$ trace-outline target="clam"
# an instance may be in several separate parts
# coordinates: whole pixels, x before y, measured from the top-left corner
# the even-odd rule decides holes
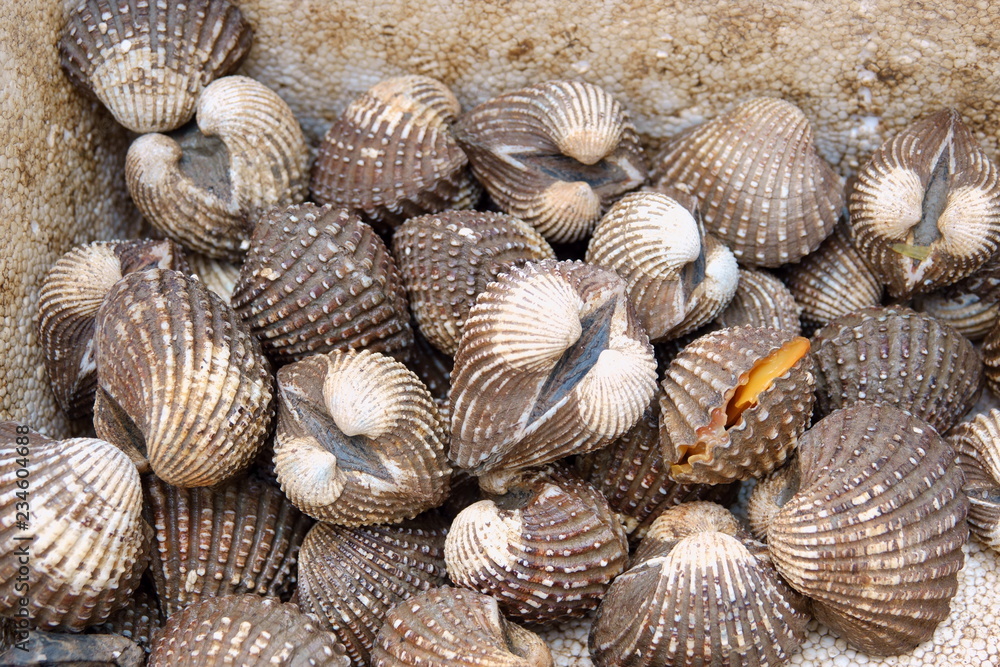
[[[231,298],[240,274],[240,265],[223,260],[208,257],[199,253],[189,252],[185,254],[191,274],[200,280],[226,303],[231,305]]]
[[[235,71],[251,49],[252,29],[236,5],[226,0],[164,0],[157,2],[138,0],[86,0],[70,12],[66,30],[59,42],[62,66],[70,80],[80,88],[98,98],[122,125],[137,133],[160,132],[176,129],[192,118],[199,97],[212,80]]]
[[[451,127],[460,111],[458,100],[442,82],[425,76],[411,75],[384,79],[348,105],[343,115],[331,125],[319,147],[311,178],[311,190],[315,201],[360,212],[371,225],[386,232],[411,217],[452,209],[471,208],[479,199],[481,189],[469,172],[467,158],[451,133]]]
[[[807,426],[813,405],[813,363],[809,355],[810,341],[783,330],[749,327],[735,327],[710,333],[689,344],[671,363],[661,384],[663,392],[660,398],[660,443],[664,460],[669,464],[671,477],[678,482],[719,484],[765,475],[782,464],[794,449],[797,438]]]
[[[913,307],[950,326],[971,341],[978,341],[986,337],[995,325],[1000,314],[1000,303],[987,301],[973,293],[955,294],[933,293],[917,297],[913,303]]]
[[[804,114],[794,104],[773,98],[755,98],[738,105],[731,110],[670,140],[654,161],[652,189],[665,192],[681,184],[697,197],[707,231],[716,235],[732,250],[742,265],[774,267],[797,261],[816,249],[833,230],[844,204],[843,183],[831,167],[816,154],[812,129]]]
[[[855,246],[869,261],[893,297],[902,298],[934,290],[969,276],[1000,250],[1000,173],[955,109],[943,109],[911,125],[882,145],[860,171],[850,199],[850,223]]]
[[[561,243],[581,240],[587,236],[613,199],[641,184],[646,179],[646,165],[635,130],[624,108],[603,89],[588,83],[573,81],[549,81],[498,96],[476,107],[461,117],[455,127],[455,135],[468,156],[475,176],[481,182],[500,209],[531,224],[549,241]]]
[[[802,310],[789,290],[779,279],[767,272],[753,269],[740,269],[738,286],[732,299],[714,321],[723,328],[738,326],[766,327],[786,330],[796,335],[801,335],[800,315]]]
[[[93,627],[94,631],[118,635],[130,639],[147,653],[151,650],[151,644],[155,634],[159,631],[164,622],[164,616],[160,609],[155,590],[148,577],[143,577],[138,588],[133,593],[126,606],[116,611],[102,624]]]
[[[1000,551],[1000,410],[992,409],[987,413],[979,414],[971,421],[962,423],[951,430],[947,439],[954,447],[958,455],[958,464],[964,473],[965,481],[963,489],[969,500],[968,522],[971,532],[994,550]]]

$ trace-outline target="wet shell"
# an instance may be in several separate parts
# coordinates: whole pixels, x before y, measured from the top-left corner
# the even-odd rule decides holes
[[[444,584],[447,578],[444,556],[445,529],[443,521],[418,519],[398,526],[378,526],[345,528],[323,523],[316,524],[307,536],[300,553],[298,598],[301,609],[318,617],[345,645],[354,665],[361,667],[367,666],[376,636],[391,608],[399,602],[432,587]]]
[[[55,396],[63,410],[72,418],[85,416],[92,411],[97,379],[93,338],[96,313],[108,291],[125,274],[157,267],[186,271],[187,267],[181,247],[169,241],[138,240],[99,242],[77,247],[62,256],[48,272],[39,295],[38,335],[48,376]]]
[[[288,105],[274,92],[246,76],[230,76],[214,82],[205,89],[198,100],[197,126],[190,125],[170,135],[148,134],[140,137],[131,144],[126,158],[125,175],[128,190],[137,207],[157,229],[184,246],[211,257],[239,262],[247,249],[253,226],[264,212],[274,206],[285,206],[305,200],[309,153],[302,131]]]
[[[247,465],[262,447],[272,421],[272,380],[269,364],[238,316],[201,282],[174,271],[157,269],[128,275],[115,285],[98,311],[95,336],[99,383],[95,412],[96,434],[124,449],[145,469],[146,465],[162,480],[178,486],[208,486],[220,483]]]
[[[1000,173],[955,109],[944,109],[913,124],[882,145],[860,171],[850,201],[850,223],[855,246],[870,262],[892,296],[905,299],[916,293],[927,292],[955,282],[975,271],[1000,250]]]
[[[817,412],[821,416],[858,401],[886,402],[907,411],[928,422],[940,433],[944,433],[974,405],[981,390],[983,379],[983,362],[971,343],[950,327],[926,315],[901,306],[883,308],[867,308],[839,318],[816,333],[813,339],[813,357],[816,363]]]
[[[319,629],[315,621],[292,605],[254,595],[234,595],[207,599],[192,605],[171,616],[157,637],[148,663],[149,667],[213,667],[219,665],[280,665],[290,667],[349,667],[350,663],[344,649],[333,634]]]
[[[456,517],[448,534],[445,552],[449,577],[455,584],[495,596],[505,614],[515,619],[540,623],[583,614],[596,607],[611,581],[624,570],[628,556],[628,547],[624,530],[603,497],[590,485],[564,470],[549,468],[540,473],[526,473],[511,483],[507,495],[471,504]]]
[[[3,511],[0,517],[0,538],[5,546],[0,561],[0,615],[14,618],[25,608],[36,628],[78,631],[86,626],[103,622],[112,612],[126,604],[146,567],[151,529],[141,517],[142,493],[138,472],[125,454],[107,442],[88,438],[54,441],[12,422],[0,422],[0,497]]]
[[[544,641],[533,633],[507,621],[501,614],[494,598],[467,590],[441,586],[400,603],[389,614],[377,637],[370,664],[375,667],[553,667],[552,657]]]
[[[190,273],[201,281],[227,304],[231,304],[231,298],[240,274],[240,265],[229,262],[208,257],[199,253],[188,252],[185,256],[190,267]]]
[[[232,302],[270,355],[283,362],[298,360],[311,354],[363,348],[386,353],[400,353],[412,344],[413,338],[405,291],[391,255],[372,228],[345,210],[306,204],[271,211],[263,217],[254,230],[251,249],[241,269],[240,279],[234,290]]]
[[[964,473],[965,481],[963,488],[969,500],[968,524],[972,533],[995,550],[1000,551],[1000,410],[993,409],[986,413],[978,415],[974,420],[959,425],[950,432],[948,440],[958,454],[958,464]]]
[[[691,129],[668,142],[654,162],[653,189],[663,191],[678,183],[688,186],[699,201],[707,231],[717,235],[734,253],[742,265],[775,267],[798,260],[815,250],[832,231],[844,205],[843,183],[827,163],[816,154],[812,130],[804,114],[795,106],[779,99],[757,98],[743,103],[713,120]]]
[[[736,327],[707,334],[688,345],[671,363],[661,384],[663,391],[660,401],[660,441],[663,457],[670,465],[670,475],[678,482],[716,484],[762,476],[781,465],[793,451],[797,437],[803,433],[808,424],[814,401],[813,363],[809,355],[809,341],[786,331],[748,327]]]
[[[442,440],[444,428],[429,392],[412,372],[394,359],[371,351],[347,352],[312,356],[284,367],[278,372],[279,416],[275,448],[275,467],[282,489],[300,510],[322,521],[349,526],[401,521],[442,503],[447,495],[450,473]]]
[[[163,613],[169,616],[188,605],[204,598],[246,593],[287,598],[295,581],[293,572],[299,547],[312,522],[292,506],[276,487],[252,477],[236,479],[212,488],[179,489],[154,478],[147,479],[147,516],[155,531],[155,546],[150,567]]]
[[[612,272],[576,262],[556,262],[548,260],[512,269],[482,291],[470,312],[456,358],[452,379],[452,436],[450,453],[452,461],[478,475],[498,469],[505,471],[548,463],[573,453],[583,453],[603,446],[635,425],[655,394],[655,362],[651,347],[626,297],[624,282]]]
[[[460,111],[458,100],[443,83],[425,76],[413,75],[390,78],[377,84],[348,106],[341,118],[333,123],[320,146],[312,173],[311,190],[315,201],[360,212],[365,219],[381,231],[388,231],[411,217],[451,209],[471,208],[479,199],[481,189],[469,172],[467,158],[451,133],[451,127]]]
[[[531,224],[551,242],[563,243],[580,240],[586,237],[614,198],[640,185],[646,179],[646,165],[635,130],[622,106],[600,87],[578,81],[551,81],[501,95],[478,106],[460,118],[455,128],[456,137],[469,158],[474,174],[502,210]]]
[[[597,667],[640,667],[717,665],[778,666],[786,663],[805,638],[808,616],[797,608],[796,596],[780,579],[759,544],[745,543],[734,517],[720,507],[707,503],[693,503],[668,510],[656,521],[637,552],[631,568],[615,580],[600,607],[589,637],[591,652]]]
[[[139,586],[128,601],[127,606],[113,613],[106,622],[93,628],[94,632],[120,635],[133,641],[147,653],[151,650],[151,644],[155,634],[163,627],[164,620],[155,591],[148,577],[143,577]]]
[[[597,226],[588,246],[586,262],[612,270],[625,280],[630,300],[650,338],[655,341],[678,337],[701,326],[716,317],[732,298],[737,288],[738,277],[736,261],[731,252],[714,238],[706,237],[693,216],[676,201],[660,193],[642,192],[626,195],[612,207]]]
[[[59,43],[63,69],[73,83],[96,96],[111,112],[119,123],[138,133],[161,132],[176,129],[191,119],[200,94],[212,80],[235,71],[250,50],[253,31],[237,6],[225,0],[196,0],[152,2],[145,0],[87,0],[70,12],[67,28]]]
[[[914,299],[913,307],[952,327],[971,341],[977,341],[986,337],[997,322],[1000,306],[997,302],[986,302],[976,295],[969,293],[950,296],[940,293],[934,293]]]
[[[555,259],[555,255],[548,243],[527,223],[504,214],[468,211],[447,211],[440,214],[412,218],[396,230],[392,243],[393,252],[409,296],[411,308],[423,335],[439,349],[449,355],[454,355],[458,347],[465,320],[478,294],[503,271],[514,265],[532,260]]]
[[[924,422],[890,406],[860,403],[832,414],[819,422],[799,440],[798,457],[800,487],[767,525],[767,540],[774,565],[791,586],[811,599],[813,614],[858,649],[875,656],[905,653],[931,637],[935,627],[949,615],[949,603],[957,589],[957,576],[964,563],[962,548],[967,540],[966,516],[969,504],[962,490],[962,472],[954,463],[955,451]]]
[[[790,292],[780,280],[767,272],[750,269],[739,269],[739,283],[733,298],[714,321],[723,327],[747,326],[775,328],[788,331],[796,335],[801,335],[800,315],[801,309]]]

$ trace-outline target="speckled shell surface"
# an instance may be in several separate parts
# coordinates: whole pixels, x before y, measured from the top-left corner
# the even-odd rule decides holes
[[[346,210],[306,203],[272,211],[263,217],[254,230],[251,246],[232,296],[233,307],[245,319],[270,356],[283,361],[294,361],[315,353],[364,348],[386,353],[400,353],[412,344],[413,338],[405,291],[391,254],[371,227]]]
[[[654,162],[652,178],[653,190],[668,189],[678,183],[685,185],[697,197],[707,230],[717,235],[734,252],[741,265],[775,267],[798,260],[816,249],[832,231],[844,204],[841,178],[816,154],[812,130],[804,114],[794,104],[773,98],[756,98],[738,105],[729,111],[668,141]]]
[[[86,0],[69,13],[68,25],[59,45],[64,71],[76,85],[94,94],[111,112],[119,123],[138,133],[169,131],[181,126],[192,117],[198,97],[212,80],[235,70],[250,50],[253,31],[236,5],[225,0],[194,0],[159,2],[144,0]]]
[[[962,547],[969,536],[965,521],[969,502],[962,490],[962,473],[954,463],[955,451],[924,422],[887,405],[859,404],[837,411],[819,422],[800,439],[797,461],[801,486],[766,526],[768,546],[777,569],[791,586],[811,599],[813,613],[857,648],[874,656],[904,653],[929,638],[938,624],[948,616],[950,599],[956,593],[958,572],[965,562]]]
[[[801,335],[800,315],[802,310],[789,290],[779,279],[767,272],[751,269],[740,269],[738,286],[732,299],[714,321],[723,327],[746,326],[775,328],[788,331],[796,335]]]
[[[983,383],[983,362],[970,342],[950,327],[926,315],[901,306],[884,308],[868,308],[840,317],[816,333],[813,338],[813,356],[816,366],[817,411],[821,416],[857,401],[886,402],[908,411],[928,422],[940,433],[944,433],[975,404]]]
[[[258,344],[233,311],[201,283],[178,272],[156,269],[128,275],[115,285],[98,311],[95,338],[99,383],[95,412],[95,428],[99,436],[141,457],[163,481],[180,486],[209,486],[223,481],[248,464],[263,445],[273,416],[271,369]]]
[[[958,456],[957,461],[965,476],[964,490],[969,500],[968,524],[973,535],[996,551],[1000,552],[1000,410],[993,409],[988,412],[977,415],[972,421],[962,423],[949,432],[948,441],[955,449]]]

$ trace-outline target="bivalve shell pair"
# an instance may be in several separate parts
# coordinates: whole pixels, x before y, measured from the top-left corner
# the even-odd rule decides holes
[[[1000,410],[994,409],[986,413],[978,415],[971,421],[956,426],[949,434],[948,439],[958,454],[958,463],[964,473],[965,481],[963,488],[969,500],[968,522],[972,533],[996,551],[1000,551]]]

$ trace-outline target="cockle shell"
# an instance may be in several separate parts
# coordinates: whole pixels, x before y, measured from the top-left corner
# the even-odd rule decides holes
[[[1000,250],[1000,172],[954,109],[944,109],[912,124],[880,147],[860,171],[850,199],[850,224],[855,246],[870,262],[893,297],[905,298],[953,283],[975,271]]]
[[[953,328],[971,341],[978,341],[986,337],[996,323],[1000,314],[1000,303],[986,301],[973,293],[953,294],[933,293],[916,298],[913,303],[914,309],[923,312]]]
[[[949,615],[949,602],[957,590],[957,575],[964,562],[963,548],[968,536],[966,518],[969,502],[962,490],[962,472],[954,463],[955,452],[927,423],[888,405],[860,403],[837,411],[815,424],[800,440],[797,459],[799,487],[765,526],[769,551],[777,569],[793,588],[810,598],[813,614],[860,650],[873,655],[898,655],[929,639],[937,625]]]
[[[735,327],[710,333],[690,343],[671,363],[661,384],[663,392],[660,398],[660,442],[663,456],[675,481],[718,484],[764,475],[782,464],[794,449],[796,439],[807,427],[813,404],[813,363],[809,355],[809,341],[787,331],[750,327]]]
[[[444,429],[430,394],[417,377],[401,363],[381,354],[363,350],[314,355],[278,370],[279,416],[275,447],[275,468],[283,491],[300,510],[322,521],[348,526],[401,521],[442,503],[447,495],[450,473],[442,439]]]
[[[247,77],[233,76],[220,79],[207,86],[198,99],[197,126],[188,126],[170,135],[148,134],[138,138],[130,145],[125,166],[126,185],[137,207],[157,229],[184,246],[212,257],[238,262],[248,248],[250,234],[259,217],[269,208],[302,202],[306,196],[306,180],[309,155],[302,131],[288,106],[276,93]]]
[[[503,271],[516,264],[532,260],[555,259],[555,254],[543,237],[525,222],[504,214],[470,211],[447,211],[443,213],[411,218],[394,232],[392,249],[408,294],[411,308],[422,333],[437,348],[449,355],[454,355],[458,347],[465,320],[478,294]]]
[[[271,369],[258,344],[235,313],[200,282],[175,271],[156,269],[127,275],[112,288],[97,313],[95,340],[99,385],[95,407],[95,428],[99,436],[128,451],[141,467],[147,466],[165,482],[179,486],[210,486],[226,480],[250,462],[263,445],[273,417]]]
[[[533,633],[507,621],[501,614],[494,598],[471,591],[449,587],[435,588],[400,603],[390,612],[377,637],[371,660],[372,667],[552,667],[552,656],[544,641]]]
[[[583,453],[603,446],[632,427],[644,412],[656,390],[655,365],[652,349],[626,296],[624,282],[611,271],[579,263],[547,260],[514,268],[482,291],[468,317],[452,375],[452,421],[451,460],[478,475],[497,470],[508,472],[523,467],[542,465],[573,453]],[[493,492],[503,492],[501,483]]]
[[[208,257],[199,253],[188,251],[185,255],[192,275],[200,280],[226,303],[231,305],[231,298],[240,274],[241,266],[227,261]]]
[[[444,84],[426,76],[410,75],[384,79],[348,105],[343,115],[331,125],[319,147],[311,178],[311,190],[315,201],[360,212],[366,220],[381,231],[387,231],[412,217],[444,210],[471,208],[479,199],[481,189],[469,172],[467,158],[451,133],[451,127],[460,111],[459,102]]]
[[[739,276],[735,258],[727,248],[711,236],[706,236],[690,212],[674,199],[656,192],[640,192],[626,195],[611,208],[594,230],[586,254],[587,263],[613,270],[625,280],[630,300],[642,324],[653,342],[677,337],[694,330],[716,317],[735,295]]]
[[[983,379],[983,362],[972,344],[952,328],[926,315],[901,306],[866,308],[838,318],[816,333],[813,338],[813,356],[816,366],[817,412],[821,416],[857,401],[886,402],[909,412],[931,424],[940,433],[944,433],[974,405],[981,390]]]
[[[268,353],[282,362],[298,360],[311,354],[363,348],[386,353],[401,353],[412,344],[413,338],[404,287],[391,255],[382,241],[371,227],[346,210],[307,203],[271,211],[263,217],[254,230],[251,248],[241,269],[240,279],[233,292],[232,302],[237,312],[245,319]]]
[[[563,243],[584,239],[614,198],[640,185],[646,179],[646,164],[634,129],[624,108],[603,89],[588,83],[573,81],[549,81],[498,96],[476,107],[461,117],[455,127],[455,135],[468,156],[475,176],[484,186],[500,209],[531,224],[549,241]]]
[[[125,454],[105,441],[87,438],[54,441],[13,422],[1,422],[0,431],[0,538],[5,546],[0,561],[0,615],[16,619],[24,608],[35,628],[76,631],[104,621],[114,611],[126,604],[146,567],[151,530],[142,518],[142,493],[138,471]]]
[[[63,69],[74,84],[96,96],[111,112],[119,123],[136,133],[161,132],[176,129],[191,119],[199,96],[212,80],[235,71],[250,50],[253,31],[236,5],[225,0],[170,0],[155,2],[144,0],[86,0],[69,13],[68,24],[59,44]]]
[[[787,287],[776,277],[764,271],[749,269],[740,269],[738,286],[732,299],[714,321],[722,327],[747,326],[776,328],[788,331],[796,335],[801,335],[800,315],[802,310]]]
[[[654,162],[652,189],[665,191],[678,183],[685,185],[698,198],[707,231],[717,235],[733,252],[742,265],[772,267],[797,261],[816,249],[833,230],[844,204],[843,184],[839,176],[816,154],[812,130],[805,115],[794,104],[773,98],[755,98],[738,105],[731,110],[670,140]]]
[[[95,632],[115,634],[129,639],[149,654],[154,636],[162,627],[165,619],[161,611],[154,587],[149,577],[145,575],[125,606],[112,614],[104,623],[92,628]]]
[[[957,452],[957,463],[964,473],[965,481],[963,489],[969,500],[968,522],[971,532],[996,551],[1000,551],[1000,410],[992,409],[987,413],[979,414],[971,421],[962,423],[951,430],[947,439]]]

